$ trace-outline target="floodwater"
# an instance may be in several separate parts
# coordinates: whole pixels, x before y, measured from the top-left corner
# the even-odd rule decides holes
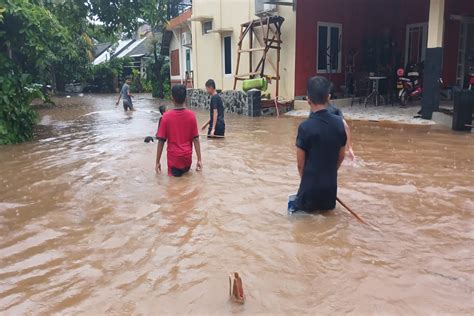
[[[293,145],[299,118],[250,118],[227,115],[228,137],[224,140],[202,140],[204,170],[176,179],[154,173],[156,144],[144,144],[144,137],[155,133],[159,101],[150,100],[145,94],[135,100],[136,112],[127,115],[114,106],[115,96],[84,97],[81,106],[40,110],[41,122],[36,140],[25,144],[0,147],[0,315],[38,314],[116,314],[120,315],[264,313],[281,314],[375,314],[424,315],[429,314],[472,315],[474,282],[474,134],[457,134],[438,127],[421,127],[352,122],[358,163],[345,162],[340,171],[340,198],[379,230],[360,224],[341,207],[325,216],[301,215],[288,216],[286,212],[287,195],[297,190],[298,178]],[[247,297],[246,305],[235,305],[228,300],[228,272],[240,271]],[[206,112],[197,112],[201,124],[207,117]]]

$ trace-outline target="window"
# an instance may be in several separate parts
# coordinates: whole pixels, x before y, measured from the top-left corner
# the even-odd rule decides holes
[[[179,50],[177,49],[172,51],[171,52],[171,61],[170,59],[171,66],[170,64],[171,71],[171,75],[174,76],[179,76],[180,74],[179,55]]]
[[[207,21],[202,23],[202,31],[203,35],[206,34],[207,34],[212,30],[213,26],[213,25],[212,21]]]
[[[317,53],[317,69],[319,73],[327,73],[332,72],[341,73],[341,54],[342,24],[326,23],[318,22],[317,43],[318,48]]]
[[[411,24],[407,25],[406,36],[406,42],[405,63],[406,66],[409,63],[419,63],[425,59],[425,55],[427,46],[427,41],[428,23],[421,23],[419,24]]]
[[[228,36],[223,38],[223,54],[224,74],[228,75],[232,74],[232,61],[231,42],[231,38],[232,37]]]
[[[191,71],[191,51],[190,49],[186,49],[186,53],[185,57],[186,63],[186,71],[189,72]]]

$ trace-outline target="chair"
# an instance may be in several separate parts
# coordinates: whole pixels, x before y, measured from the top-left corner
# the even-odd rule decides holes
[[[354,76],[354,93],[351,102],[351,106],[353,105],[354,101],[354,100],[357,96],[359,99],[359,104],[362,104],[362,98],[367,96],[369,94],[370,90],[369,84],[370,86],[369,73],[367,72],[356,72]]]

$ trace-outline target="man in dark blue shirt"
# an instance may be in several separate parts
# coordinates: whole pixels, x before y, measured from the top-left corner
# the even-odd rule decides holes
[[[311,212],[322,212],[334,209],[336,205],[337,191],[337,172],[345,157],[345,147],[347,140],[344,124],[342,118],[328,112],[326,106],[329,100],[330,83],[326,78],[317,76],[309,79],[307,88],[308,102],[311,108],[310,117],[299,126],[296,143],[297,151],[297,162],[301,181],[295,204],[296,210]]]
[[[208,126],[208,137],[222,136],[226,135],[225,134],[224,107],[223,102],[219,94],[217,93],[216,89],[215,80],[209,79],[205,84],[207,92],[211,95],[210,106],[210,117],[209,121],[202,126],[202,130],[205,130]]]

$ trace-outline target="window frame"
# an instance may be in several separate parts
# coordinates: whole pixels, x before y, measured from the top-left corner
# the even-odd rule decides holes
[[[420,62],[425,60],[428,38],[428,22],[422,22],[420,23],[416,23],[408,24],[406,25],[405,42],[405,58],[404,63],[405,61],[404,67],[408,64],[409,60],[410,44],[410,35],[411,29],[417,28],[421,28],[422,29],[421,50]]]
[[[185,70],[186,72],[190,72],[192,71],[192,67],[191,56],[192,53],[190,48],[186,48],[184,49],[185,55]],[[188,68],[189,65],[189,70]],[[189,60],[188,58],[189,56]]]
[[[233,48],[232,37],[231,35],[227,35],[222,37],[222,59],[223,75],[226,77],[233,77],[233,56],[232,52]],[[225,39],[228,38],[230,39],[230,53],[229,51],[230,57],[229,55],[230,61],[230,73],[226,73],[226,60],[225,43]]]
[[[181,74],[181,68],[180,63],[181,65],[180,54],[179,49],[175,49],[170,52],[170,75],[174,77],[182,75]]]
[[[213,29],[213,21],[211,20],[207,20],[209,21],[203,21],[201,24],[202,30],[202,34],[205,35],[209,34]],[[210,23],[210,29],[206,30],[205,25],[207,24]]]
[[[316,69],[317,73],[324,74],[332,73],[334,74],[338,74],[342,73],[342,58],[343,36],[342,38],[343,32],[343,28],[341,23],[325,22],[318,22],[316,32]],[[328,31],[327,34],[327,44],[326,48],[330,46],[331,38],[331,28],[338,28],[339,32],[339,36],[340,40],[339,45],[338,62],[337,69],[332,69],[328,72],[327,66],[329,62],[329,56],[326,56],[326,66],[323,70],[319,68],[319,27],[326,27]]]

